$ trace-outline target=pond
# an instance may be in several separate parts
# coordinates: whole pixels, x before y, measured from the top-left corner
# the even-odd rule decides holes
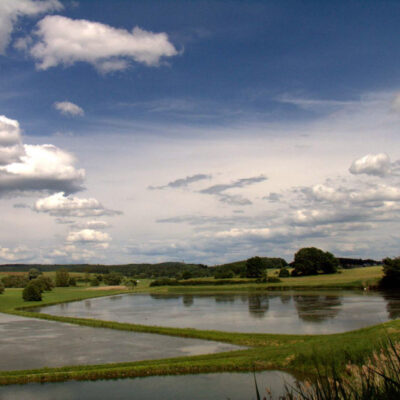
[[[344,332],[383,322],[400,317],[400,294],[356,291],[317,291],[310,292],[298,291],[275,292],[228,294],[178,294],[170,295],[152,294],[122,295],[75,302],[40,308],[34,311],[55,315],[80,317],[147,325],[218,330],[241,332],[296,334],[324,334]]]
[[[217,342],[174,337],[144,333],[121,331],[103,328],[95,328],[30,318],[26,318],[4,314],[0,314],[0,370],[15,370],[74,365],[98,364],[133,361],[205,354],[241,349],[241,347]]]
[[[132,400],[151,400],[155,399],[170,400],[227,400],[251,400],[256,398],[253,374],[247,373],[215,373],[209,374],[153,377],[105,381],[92,381],[38,384],[16,385],[0,387],[0,400],[15,400],[19,399],[30,400],[73,400],[77,399],[94,400]],[[272,391],[272,399],[278,400],[280,395],[285,393],[284,389],[285,383],[292,386],[295,380],[291,375],[277,371],[268,371],[255,374],[261,395],[266,395],[266,387]]]

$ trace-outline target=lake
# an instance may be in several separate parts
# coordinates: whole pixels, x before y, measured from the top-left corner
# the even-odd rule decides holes
[[[123,331],[104,328],[95,328],[30,318],[26,318],[0,313],[0,370],[15,370],[76,365],[97,364],[134,361],[206,354],[241,349],[242,347],[217,342],[144,333]]]
[[[72,381],[61,383],[31,384],[22,385],[0,386],[0,400],[74,400],[78,399],[93,400],[151,400],[155,399],[170,400],[223,400],[227,399],[234,400],[251,400],[256,398],[253,374],[247,373],[215,373],[209,374],[151,377],[119,380],[97,381],[86,381],[80,382]],[[290,374],[277,371],[266,371],[256,374],[258,386],[261,394],[266,396],[266,388],[270,389],[273,395],[272,399],[278,400],[280,395],[284,394],[284,383],[294,385],[294,379]]]
[[[88,318],[137,324],[189,328],[242,332],[293,334],[326,334],[344,332],[383,322],[400,317],[400,294],[364,291],[291,291],[279,292],[227,294],[131,294],[99,298],[39,308],[34,310],[53,315]]]

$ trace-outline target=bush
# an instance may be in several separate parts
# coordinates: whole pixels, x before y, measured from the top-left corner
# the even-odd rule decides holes
[[[22,293],[23,300],[26,301],[41,301],[42,299],[42,292],[38,283],[33,280],[25,287]]]
[[[0,294],[2,294],[4,292],[5,288],[3,284],[2,283],[1,281],[0,283]]]
[[[29,281],[26,275],[8,275],[2,278],[2,282],[5,288],[25,288]]]
[[[38,278],[42,273],[42,272],[35,268],[31,268],[28,272],[28,276],[29,280],[32,280]]]
[[[228,269],[224,270],[217,271],[215,272],[214,277],[216,279],[229,279],[234,277],[234,274],[232,270]]]
[[[400,257],[394,259],[386,258],[383,261],[383,269],[384,275],[380,283],[381,286],[385,288],[400,288]]]
[[[65,269],[63,268],[56,271],[55,283],[57,287],[68,287],[70,279],[68,271]]]
[[[282,282],[278,277],[272,276],[273,277],[268,277],[267,280],[268,283],[277,283]]]
[[[103,280],[105,284],[112,286],[116,285],[120,285],[121,282],[123,277],[122,274],[115,272],[111,272],[109,273],[104,275]]]
[[[42,292],[45,291],[50,291],[53,289],[54,285],[54,284],[50,277],[46,276],[39,276],[39,277],[30,281],[30,283],[33,283],[39,286],[39,287]]]
[[[284,268],[280,269],[279,273],[279,277],[289,277],[290,275],[289,270],[287,268]]]
[[[95,277],[91,279],[90,282],[90,286],[95,287],[99,286],[100,283],[98,279],[96,278],[98,277]]]
[[[70,278],[69,279],[69,286],[77,286],[77,283],[76,278],[72,277]]]

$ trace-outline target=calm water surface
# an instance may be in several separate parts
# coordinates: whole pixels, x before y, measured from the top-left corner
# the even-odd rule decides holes
[[[156,399],[169,400],[224,400],[228,399],[235,400],[251,400],[256,398],[253,375],[241,373],[221,373],[217,374],[209,374],[174,376],[140,378],[108,381],[51,383],[52,384],[35,384],[4,386],[0,388],[0,400],[76,400],[80,399],[91,400],[152,400]],[[261,395],[266,395],[266,387],[271,388],[274,400],[284,393],[284,384],[294,385],[294,378],[286,373],[275,371],[267,371],[257,374],[257,381]]]
[[[263,294],[254,294],[244,293],[240,294],[190,295],[153,295],[144,294],[107,297],[40,308],[40,312],[56,315],[90,318],[139,324],[178,327],[187,327],[228,331],[277,333],[288,334],[324,334],[348,331],[383,322],[400,317],[400,294],[384,294],[377,292],[345,291],[335,292],[331,291],[306,293],[308,292],[271,292]]]
[[[133,361],[195,355],[240,349],[240,347],[224,343],[134,332],[127,332],[110,329],[86,327],[82,326],[15,316],[0,313],[0,370],[15,370],[72,365],[99,364],[117,362]]]

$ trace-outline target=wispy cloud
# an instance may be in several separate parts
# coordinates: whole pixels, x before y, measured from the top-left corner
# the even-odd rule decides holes
[[[193,183],[208,179],[211,179],[212,176],[208,174],[194,174],[196,175],[189,176],[172,181],[164,185],[158,186],[149,186],[148,189],[151,190],[160,190],[168,188],[181,188],[186,187]]]

